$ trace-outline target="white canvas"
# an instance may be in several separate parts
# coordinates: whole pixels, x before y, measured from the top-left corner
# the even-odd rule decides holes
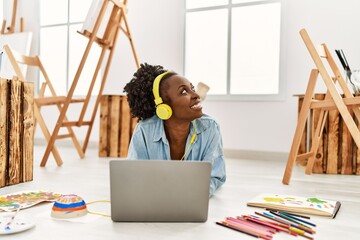
[[[2,52],[2,50],[4,45],[8,45],[14,50],[20,54],[23,55],[28,55],[30,54],[30,50],[32,38],[32,32],[21,32],[19,33],[14,33],[10,34],[0,35],[0,48]],[[0,77],[4,78],[9,79],[16,75],[14,70],[5,52],[1,55],[0,66]],[[26,66],[21,66],[21,69],[24,75],[25,77],[26,75]]]

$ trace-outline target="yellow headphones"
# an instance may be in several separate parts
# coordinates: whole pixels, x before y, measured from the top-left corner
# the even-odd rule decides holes
[[[164,104],[162,99],[160,96],[159,85],[160,87],[160,82],[165,75],[169,73],[170,72],[164,72],[156,77],[153,83],[153,91],[154,99],[156,106],[156,113],[159,118],[163,120],[166,120],[170,118],[172,114],[172,110],[170,106],[166,104]]]

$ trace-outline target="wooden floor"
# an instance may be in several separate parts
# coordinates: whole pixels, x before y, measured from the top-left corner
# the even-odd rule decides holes
[[[315,239],[360,239],[360,176],[328,175],[305,175],[303,169],[295,167],[290,185],[282,185],[281,180],[287,159],[269,160],[259,160],[237,159],[226,159],[227,173],[227,181],[210,200],[208,221],[204,223],[114,223],[107,217],[100,217],[94,222],[78,223],[54,221],[49,216],[52,204],[42,204],[19,212],[33,215],[37,223],[35,228],[25,232],[11,235],[1,236],[2,239],[71,239],[87,237],[86,239],[212,239],[253,239],[253,237],[224,228],[214,223],[227,217],[245,214],[252,214],[259,209],[247,207],[246,202],[258,194],[263,193],[273,193],[325,198],[341,201],[342,207],[334,220],[322,217],[312,217],[311,220],[317,224]],[[88,149],[85,159],[80,159],[74,149],[62,147],[58,148],[65,163],[61,167],[57,167],[53,159],[49,159],[46,167],[39,167],[42,155],[45,150],[45,146],[35,146],[34,181],[3,188],[0,188],[0,195],[21,191],[38,190],[54,191],[65,194],[75,193],[84,198],[86,202],[109,199],[109,178],[108,163],[111,158],[99,158],[97,149]],[[110,205],[106,203],[100,206],[88,206],[104,213],[110,213]],[[273,239],[295,239],[297,238],[283,233],[277,233]]]

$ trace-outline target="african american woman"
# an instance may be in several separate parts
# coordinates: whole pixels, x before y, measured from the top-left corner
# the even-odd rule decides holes
[[[129,147],[127,159],[134,159],[196,161],[211,161],[212,165],[210,188],[210,196],[225,182],[226,178],[222,139],[219,124],[211,117],[203,113],[200,98],[196,92],[194,86],[186,78],[171,71],[166,71],[161,65],[151,65],[144,63],[133,76],[132,80],[124,86],[124,91],[127,95],[128,101],[131,111],[132,117],[137,117],[139,121],[134,130]]]

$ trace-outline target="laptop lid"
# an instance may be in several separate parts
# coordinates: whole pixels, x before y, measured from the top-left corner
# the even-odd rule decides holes
[[[110,160],[110,184],[111,206],[111,217],[113,221],[132,222],[204,222],[207,220],[208,212],[211,166],[211,162],[187,161],[149,160]]]

